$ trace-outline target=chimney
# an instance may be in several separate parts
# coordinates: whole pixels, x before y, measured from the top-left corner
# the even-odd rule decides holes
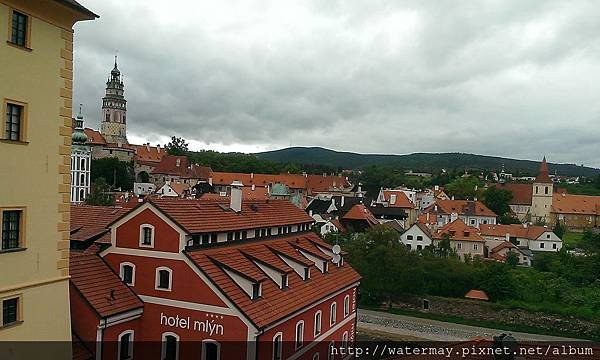
[[[508,233],[506,233],[505,238],[507,242],[510,242],[510,234]]]
[[[434,210],[437,214],[438,208],[438,206],[436,205],[434,205]]]
[[[255,189],[255,184],[254,185],[253,183],[251,188],[253,192]]]
[[[161,145],[159,144],[157,144],[157,152],[160,153],[161,149]]]
[[[237,180],[236,180],[231,184],[230,203],[230,209],[231,209],[236,212],[240,212],[241,211],[242,201],[242,193],[243,183]]]
[[[458,214],[456,212],[452,212],[450,216],[450,222],[453,222],[458,219]]]
[[[451,200],[455,200],[454,195],[451,197]]]
[[[179,167],[181,163],[181,159],[179,158],[177,158],[176,161],[176,166]]]
[[[435,185],[434,188],[435,191],[439,191],[439,185]]]
[[[430,212],[426,213],[426,219],[429,224],[430,218],[430,213],[428,213]]]
[[[343,207],[345,203],[345,195],[344,197],[342,194],[341,199],[340,207]]]
[[[250,175],[250,178],[253,179],[254,178],[254,174],[253,171]]]
[[[149,142],[145,144],[148,152],[150,152],[150,143]]]

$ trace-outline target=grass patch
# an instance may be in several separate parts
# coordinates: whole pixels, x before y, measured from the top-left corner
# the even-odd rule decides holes
[[[573,249],[577,247],[581,241],[583,237],[583,232],[575,232],[569,231],[564,233],[562,240],[563,240],[563,245],[568,249]]]
[[[445,322],[493,329],[502,330],[509,332],[519,332],[551,336],[564,337],[600,341],[600,338],[590,337],[584,335],[544,329],[517,324],[508,324],[493,322],[468,319],[452,315],[440,314],[407,309],[398,309],[394,308],[389,311],[384,311],[377,307],[369,306],[359,306],[363,309],[384,312],[395,314]]]

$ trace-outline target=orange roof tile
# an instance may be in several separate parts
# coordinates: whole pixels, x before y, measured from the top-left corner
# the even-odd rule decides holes
[[[255,185],[257,187],[264,187],[271,184],[280,183],[284,184],[291,189],[306,189],[306,177],[299,174],[266,174],[219,172],[212,172],[212,181],[213,185],[219,185],[226,186],[235,181],[240,181],[245,186]]]
[[[367,207],[363,204],[355,204],[341,219],[348,220],[364,220],[372,226],[380,224],[375,217]]]
[[[437,213],[447,214],[456,213],[460,215],[483,216],[496,217],[497,215],[480,201],[458,200],[442,200],[438,200],[423,211],[425,213],[429,212],[434,214],[437,205]]]
[[[434,236],[434,238],[438,239],[442,239],[444,234],[450,234],[450,240],[468,241],[485,242],[485,241],[478,233],[478,229],[467,225],[460,219],[456,219],[456,220],[447,224],[438,230]]]
[[[90,128],[85,128],[84,131],[85,135],[88,137],[88,141],[86,141],[90,144],[95,144],[106,145],[107,143],[103,136],[102,136],[100,132],[97,131]]]
[[[463,296],[466,298],[480,300],[488,301],[490,299],[489,298],[485,292],[481,290],[477,290],[473,289]]]
[[[351,185],[346,177],[342,176],[320,175],[307,175],[306,186],[307,191],[311,194],[349,188]]]
[[[526,227],[521,224],[511,224],[507,225],[497,224],[481,224],[479,228],[480,234],[486,236],[492,236],[505,237],[507,233],[510,236],[523,238],[535,240],[546,231],[552,231],[552,230],[542,226],[528,226]]]
[[[166,149],[162,148],[158,146],[142,145],[133,145],[133,144],[129,146],[135,151],[134,161],[142,163],[147,163],[155,165],[161,161],[167,153]]]
[[[324,274],[317,269],[312,262],[302,256],[295,247],[299,246],[320,254],[324,257],[329,258],[316,247],[314,242],[329,248],[317,235],[310,232],[285,237],[260,241],[241,242],[225,246],[186,251],[186,254],[226,295],[257,327],[262,328],[306,307],[323,298],[359,281],[361,276],[346,262],[340,267],[330,263],[328,272]],[[277,258],[276,266],[291,270],[275,254],[272,249],[304,260],[311,269],[311,278],[307,282],[294,272],[289,272],[288,279],[289,287],[283,291],[278,285],[266,277],[253,261],[243,254],[250,253],[254,256],[261,257],[267,261]],[[252,300],[226,273],[218,263],[212,260],[217,257],[222,260],[227,259],[229,265],[236,266],[236,270],[257,278],[262,278],[262,297]]]
[[[552,211],[556,213],[569,214],[599,215],[600,215],[600,196],[576,195],[561,193],[554,193],[552,201]]]
[[[242,209],[239,213],[229,210],[229,201],[169,198],[165,197],[157,199],[150,199],[149,201],[190,233],[200,233],[243,230],[313,222],[314,221],[310,216],[287,200],[252,200],[242,201]]]
[[[533,186],[532,184],[512,183],[506,183],[502,184],[495,184],[491,185],[501,189],[509,190],[512,194],[512,199],[509,204],[522,205],[531,205],[532,202]]]
[[[101,257],[96,254],[92,254],[71,250],[69,259],[70,281],[84,298],[96,312],[102,318],[143,307],[143,303],[131,289],[121,281],[119,277]]]
[[[414,209],[416,206],[408,197],[403,191],[399,190],[383,190],[383,193],[385,201],[388,202],[388,206],[391,207],[405,208]],[[391,202],[392,198],[392,195],[396,195],[394,203]]]
[[[91,239],[100,237],[108,232],[107,225],[116,219],[129,211],[129,209],[104,206],[96,206],[80,204],[78,205],[71,205],[70,222],[70,240],[75,241],[86,241]]]
[[[540,166],[540,168],[539,173],[535,179],[536,184],[537,183],[552,183],[552,181],[549,176],[549,172],[545,156],[544,157]]]

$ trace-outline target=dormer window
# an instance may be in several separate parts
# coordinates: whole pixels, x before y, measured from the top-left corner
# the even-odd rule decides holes
[[[253,283],[252,286],[252,299],[258,299],[261,295],[261,284],[259,283]]]
[[[280,288],[283,289],[288,288],[289,284],[288,283],[288,275],[286,274],[282,274],[281,277],[281,284]]]
[[[304,270],[304,275],[303,280],[307,280],[310,279],[310,269],[309,267],[305,267]]]
[[[154,226],[153,226],[149,224],[144,224],[140,226],[140,233],[139,246],[142,247],[153,247],[154,245]]]

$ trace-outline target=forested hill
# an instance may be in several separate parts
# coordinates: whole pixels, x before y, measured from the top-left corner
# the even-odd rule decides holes
[[[403,155],[364,154],[346,152],[340,152],[318,147],[292,147],[283,149],[259,153],[255,154],[258,158],[277,162],[286,163],[325,165],[345,169],[357,169],[372,165],[398,167],[417,171],[437,173],[442,169],[451,170],[482,170],[497,171],[504,165],[505,171],[514,173],[516,175],[536,175],[539,168],[539,161],[521,160],[481,155],[458,153],[418,153]],[[590,177],[600,175],[600,169],[581,166],[573,164],[562,164],[548,163],[550,172],[568,176],[586,176]]]

